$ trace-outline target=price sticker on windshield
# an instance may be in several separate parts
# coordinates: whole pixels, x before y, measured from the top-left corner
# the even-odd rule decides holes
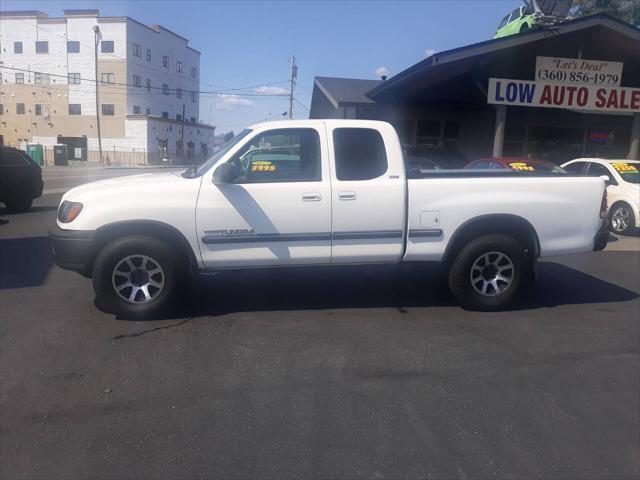
[[[272,172],[276,171],[276,166],[270,162],[266,161],[257,161],[252,163],[251,167],[251,171],[254,171]]]
[[[513,162],[515,163],[510,163],[509,165],[513,170],[522,171],[534,171],[534,168],[530,165],[526,163],[522,162]]]
[[[618,162],[612,164],[613,168],[617,170],[620,173],[637,173],[638,171],[637,167],[635,165],[627,163],[618,163]]]

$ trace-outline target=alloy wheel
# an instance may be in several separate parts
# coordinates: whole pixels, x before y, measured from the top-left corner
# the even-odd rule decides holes
[[[629,224],[630,217],[630,213],[627,207],[623,206],[618,206],[612,213],[611,221],[613,229],[617,232],[623,232],[628,228]]]
[[[511,284],[514,278],[515,272],[515,268],[511,259],[503,253],[495,251],[491,251],[483,254],[474,261],[471,267],[470,278],[471,283],[476,291],[484,296],[495,296],[500,294],[506,290]]]
[[[157,297],[164,288],[166,279],[165,274],[159,263],[150,257],[143,255],[131,255],[124,258],[118,262],[113,270],[112,277],[112,281],[113,287],[119,297],[129,303],[138,304],[148,303]]]

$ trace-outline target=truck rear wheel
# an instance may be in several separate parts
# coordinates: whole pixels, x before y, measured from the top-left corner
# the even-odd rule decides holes
[[[139,235],[132,235],[117,239],[107,244],[99,253],[94,263],[93,272],[93,287],[99,302],[107,310],[125,318],[140,319],[153,318],[167,314],[175,303],[178,295],[186,287],[185,275],[175,251],[170,245],[156,238]]]
[[[502,234],[494,234],[480,237],[470,242],[459,252],[452,265],[449,274],[449,287],[452,294],[463,307],[474,310],[498,310],[509,306],[518,294],[521,287],[531,276],[529,259],[522,244],[512,237]]]

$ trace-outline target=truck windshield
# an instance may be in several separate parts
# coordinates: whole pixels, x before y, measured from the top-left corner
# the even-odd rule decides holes
[[[218,151],[197,167],[193,167],[186,171],[183,175],[188,178],[194,178],[202,175],[206,172],[221,158],[233,147],[238,143],[252,131],[251,129],[244,129],[229,141],[221,147]]]

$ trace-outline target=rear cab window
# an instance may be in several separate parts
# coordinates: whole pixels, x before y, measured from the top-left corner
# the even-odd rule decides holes
[[[371,128],[335,128],[333,132],[333,138],[336,178],[340,181],[362,181],[375,179],[386,173],[388,169],[388,160],[383,138],[379,131]]]

